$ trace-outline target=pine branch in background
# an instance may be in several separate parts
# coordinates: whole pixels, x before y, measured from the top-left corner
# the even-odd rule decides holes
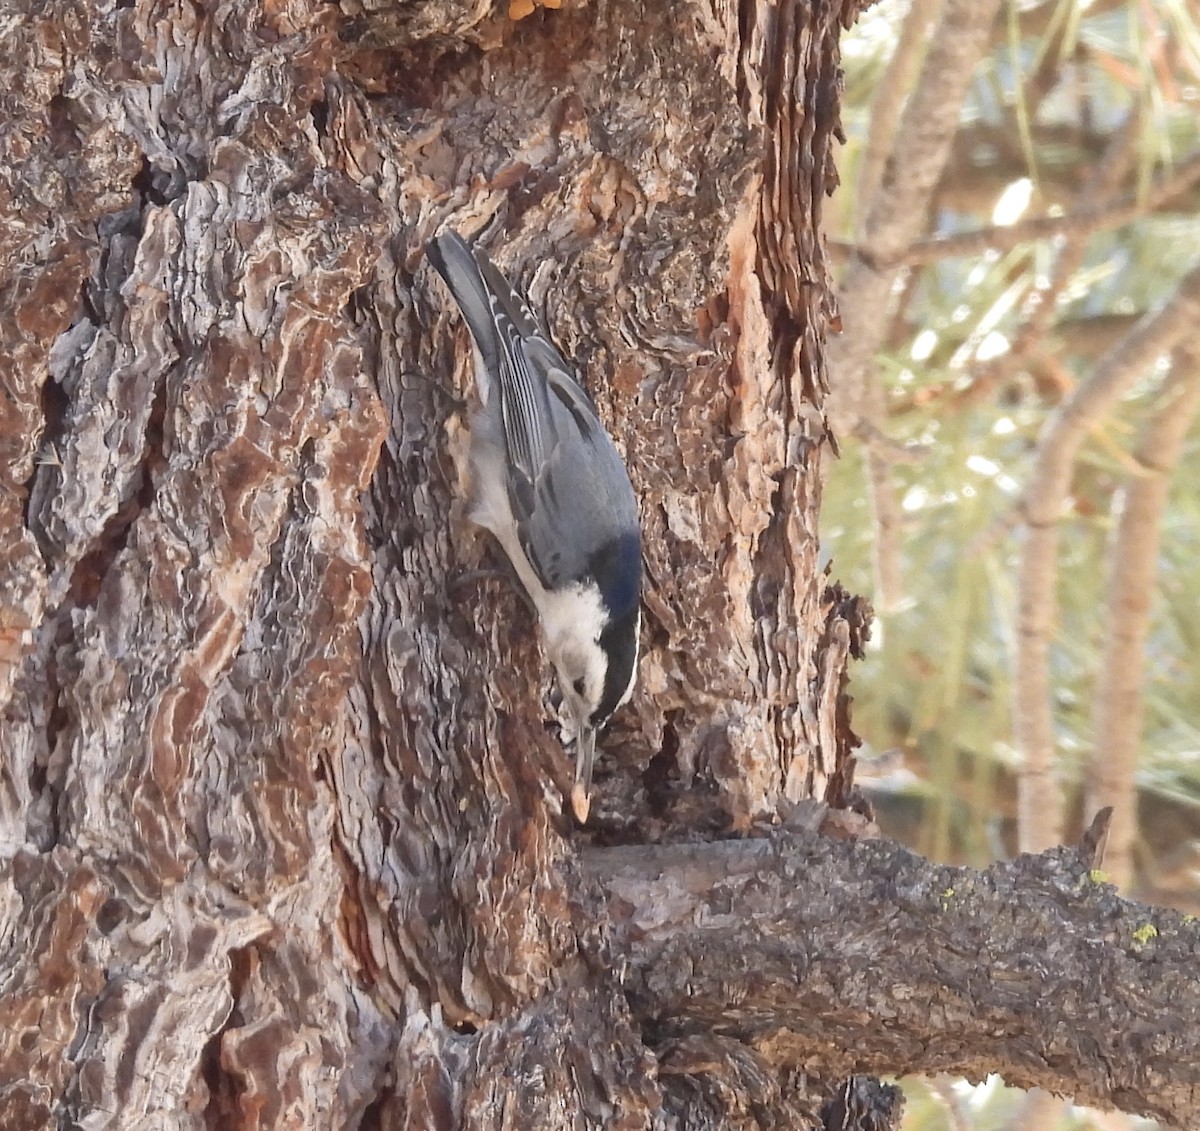
[[[874,561],[875,603],[882,614],[892,613],[903,605],[904,593],[901,550],[902,528],[901,509],[893,481],[893,461],[887,453],[885,446],[868,439],[864,446],[865,469],[874,527],[875,548]],[[872,393],[866,403],[882,416],[881,399]],[[872,382],[872,390],[879,390],[879,382]]]
[[[952,146],[963,101],[987,43],[987,33],[1000,0],[949,0],[926,58],[918,85],[907,102],[897,136],[904,140],[889,157],[880,191],[871,203],[864,229],[864,243],[881,262],[898,256],[920,235],[934,190]],[[851,263],[839,290],[839,303],[847,322],[846,333],[830,342],[830,368],[835,377],[827,407],[833,431],[841,437],[859,434],[864,411],[864,391],[876,352],[884,340],[898,268],[875,269],[861,258]]]
[[[1110,805],[1115,810],[1104,864],[1116,885],[1126,889],[1132,877],[1132,853],[1137,827],[1135,777],[1144,708],[1145,655],[1153,597],[1156,591],[1163,519],[1167,498],[1187,433],[1200,407],[1200,335],[1195,335],[1175,351],[1170,374],[1164,382],[1154,412],[1143,429],[1135,454],[1141,472],[1130,475],[1115,501],[1118,518],[1110,548],[1105,645],[1094,701],[1094,747],[1087,777],[1089,811]]]
[[[879,758],[878,785],[870,788],[885,831],[939,859],[982,862],[1018,849],[1018,796],[1041,792],[1020,780],[1010,729],[1016,654],[1029,643],[1017,625],[1019,546],[1003,523],[1028,517],[1016,504],[1025,482],[1036,497],[1050,453],[1036,436],[1062,435],[1063,421],[1044,428],[1046,415],[1061,404],[1060,417],[1092,404],[1088,381],[1125,353],[1189,269],[1195,235],[1187,228],[1200,180],[1200,132],[1183,99],[1200,70],[1195,19],[1183,6],[1116,0],[1051,0],[1001,8],[962,110],[949,157],[928,197],[889,166],[882,194],[905,213],[911,238],[889,244],[873,236],[881,138],[893,133],[911,153],[901,75],[916,28],[892,17],[893,39],[882,26],[904,3],[873,8],[845,55],[851,101],[862,109],[846,120],[859,171],[858,197],[832,203],[842,216],[829,250],[845,284],[839,300],[848,338],[831,344],[833,386],[863,447],[865,468],[842,461],[828,481],[823,530],[840,576],[859,589],[874,584],[884,628],[857,679],[856,718],[868,744],[863,766]],[[1102,798],[1085,761],[1099,699],[1117,701],[1096,680],[1110,596],[1101,563],[1113,492],[1132,474],[1137,423],[1159,391],[1150,371],[1156,349],[1146,346],[1151,363],[1076,427],[1051,523],[1072,510],[1070,532],[1026,528],[1034,555],[1049,536],[1051,566],[1062,578],[1045,626],[1042,708],[1047,719],[1053,701],[1054,762],[1046,777],[1051,813],[1070,830]],[[1183,648],[1200,636],[1195,577],[1187,571],[1196,507],[1195,486],[1180,481],[1160,553],[1166,616],[1151,624],[1147,649],[1166,658],[1147,694],[1143,769],[1117,808],[1123,816],[1143,812],[1135,897],[1198,912],[1194,860],[1183,847],[1196,828],[1195,777],[1178,755],[1195,746],[1194,706],[1200,683]],[[1054,1128],[1089,1117],[1048,1095],[1023,1098],[1000,1086],[972,1091],[959,1084],[964,1113],[987,1126]],[[1002,226],[1001,195],[1025,177],[1034,183],[1025,217]],[[911,1131],[946,1126],[929,1101],[921,1123],[908,1085]],[[1120,878],[1121,832],[1115,827],[1108,867]]]
[[[898,40],[884,74],[872,95],[868,133],[856,185],[854,204],[857,229],[865,235],[871,211],[880,191],[887,162],[891,156],[903,109],[916,80],[922,57],[934,27],[942,12],[946,0],[913,0],[902,24]]]
[[[1067,233],[1051,273],[1044,281],[1033,280],[1021,308],[1021,327],[1010,350],[990,363],[984,363],[961,398],[974,403],[1011,378],[1024,362],[1040,348],[1057,315],[1059,300],[1083,264],[1093,229],[1077,227]],[[1118,188],[1133,166],[1142,134],[1143,118],[1139,106],[1134,105],[1120,129],[1115,131],[1105,156],[1079,195],[1079,202],[1106,202]]]
[[[1200,181],[1200,153],[1195,153],[1166,175],[1145,194],[1127,197],[1114,204],[1096,208],[1094,202],[1108,195],[1101,186],[1110,178],[1106,176],[1107,162],[1097,171],[1097,186],[1080,193],[1080,201],[1093,204],[1061,216],[1034,217],[1011,224],[994,226],[917,241],[895,262],[880,266],[921,265],[956,256],[980,255],[988,251],[1008,251],[1034,241],[1061,238],[1085,240],[1098,232],[1118,228],[1158,211]],[[1140,131],[1139,119],[1135,114],[1130,123],[1135,132],[1135,141]],[[1127,165],[1120,170],[1122,176],[1129,171]],[[863,255],[870,259],[871,253],[864,250]]]
[[[952,147],[960,110],[984,50],[1000,0],[948,0],[922,67],[920,78],[905,107],[896,137],[904,142],[892,148],[879,188],[869,204],[863,228],[864,244],[876,255],[893,258],[916,239],[923,227],[933,193]],[[876,531],[877,602],[884,610],[897,607],[902,599],[898,541],[891,532],[899,530],[899,514],[886,453],[873,437],[882,431],[883,399],[873,360],[886,339],[899,268],[875,269],[861,258],[852,262],[840,288],[839,303],[847,318],[847,333],[829,343],[829,368],[833,376],[827,410],[832,431],[839,437],[855,436],[864,441]],[[925,7],[918,5],[908,15],[923,31],[929,18]]]
[[[1019,568],[1018,629],[1013,659],[1014,701],[1014,736],[1021,761],[1019,813],[1021,851],[1036,851],[1060,841],[1062,822],[1062,796],[1054,766],[1054,725],[1048,655],[1056,617],[1056,583],[1061,514],[1070,490],[1076,455],[1085,436],[1160,356],[1173,350],[1200,322],[1200,267],[1184,278],[1174,296],[1156,312],[1149,314],[1053,414],[1043,432],[1022,501],[1025,535]]]

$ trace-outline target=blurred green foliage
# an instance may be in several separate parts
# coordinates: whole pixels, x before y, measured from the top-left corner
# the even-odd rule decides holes
[[[978,385],[989,361],[1004,358],[1020,330],[1024,296],[1052,270],[1061,242],[1044,240],[913,267],[878,368],[887,393],[886,434],[920,452],[919,460],[894,466],[894,488],[904,514],[901,551],[906,601],[877,620],[872,651],[853,676],[854,725],[865,740],[862,775],[869,785],[872,755],[902,751],[909,797],[920,801],[914,826],[896,830],[930,856],[981,864],[1003,852],[1012,815],[1011,670],[1019,544],[1014,511],[1040,430],[1060,400],[1148,309],[1163,301],[1200,257],[1200,189],[1193,188],[1117,229],[1089,233],[1083,263],[1059,298],[1050,328],[1026,359],[992,389]],[[1024,216],[1073,215],[1088,205],[1076,197],[1129,114],[1140,113],[1135,161],[1117,196],[1137,199],[1200,149],[1200,31],[1196,6],[1180,0],[1077,3],[1065,0],[1004,11],[960,119],[960,138],[930,216],[930,236],[991,227],[997,204],[1029,197]],[[1058,747],[1064,778],[1079,783],[1090,747],[1092,686],[1100,661],[1106,594],[1105,555],[1115,496],[1133,464],[1129,454],[1161,384],[1165,364],[1146,376],[1082,450],[1076,467],[1070,511],[1064,518],[1058,580],[1059,618],[1052,653]],[[1200,437],[1193,431],[1171,489],[1150,641],[1139,790],[1186,808],[1200,838],[1200,494]],[[884,0],[866,11],[844,40],[846,146],[839,157],[843,188],[834,196],[826,229],[829,239],[853,245],[854,193],[875,85],[883,74],[908,4]],[[871,594],[873,530],[860,448],[848,441],[829,474],[823,509],[823,539],[835,577],[853,591]]]

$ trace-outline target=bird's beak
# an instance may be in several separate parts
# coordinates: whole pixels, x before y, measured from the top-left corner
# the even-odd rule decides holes
[[[585,825],[590,811],[590,792],[595,750],[596,730],[586,723],[580,727],[576,741],[576,777],[571,796],[571,806],[579,822]]]

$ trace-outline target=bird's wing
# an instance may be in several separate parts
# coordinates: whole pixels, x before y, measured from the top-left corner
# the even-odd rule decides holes
[[[522,302],[493,267],[492,287],[505,286],[504,314],[511,306],[524,316],[521,322],[498,313],[497,322],[505,348],[499,376],[503,414],[503,430],[509,453],[509,497],[522,546],[533,568],[546,588],[557,589],[594,572],[593,557],[611,541],[639,526],[635,498],[625,467],[587,394],[556,347],[538,331]]]
[[[626,470],[585,391],[555,346],[539,331],[527,305],[483,251],[472,252],[458,234],[446,232],[429,243],[430,258],[459,303],[487,370],[488,383],[498,389],[501,426],[507,450],[508,495],[521,542],[532,567],[547,588],[556,589],[586,575],[591,554],[607,540],[637,525],[636,504]]]
[[[638,526],[636,503],[626,470],[588,397],[552,347],[544,348],[544,338],[525,341],[524,358],[545,390],[553,425],[546,432],[554,436],[528,492],[509,492],[525,553],[547,588],[556,589],[593,572],[592,557],[611,540]]]

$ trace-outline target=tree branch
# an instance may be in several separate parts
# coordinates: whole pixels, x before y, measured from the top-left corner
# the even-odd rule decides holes
[[[1183,1127],[1200,1128],[1195,1096],[1200,1084],[1200,925],[1178,914],[1126,902],[1090,874],[1103,817],[1082,848],[1061,848],[976,870],[932,864],[882,839],[841,841],[812,833],[778,832],[763,839],[665,847],[635,846],[590,850],[582,865],[604,891],[615,935],[612,946],[627,960],[626,992],[636,1018],[665,1040],[714,1027],[738,1037],[779,1067],[802,1063],[808,1073],[837,1079],[858,1072],[954,1072],[978,1079],[997,1070],[1012,1084],[1070,1094],[1081,1103],[1138,1111]]]
[[[1132,878],[1132,850],[1137,828],[1137,802],[1134,778],[1142,723],[1145,652],[1151,609],[1157,580],[1163,516],[1174,473],[1188,431],[1200,407],[1200,337],[1196,335],[1175,352],[1172,370],[1162,387],[1155,411],[1143,429],[1135,455],[1140,471],[1129,476],[1116,501],[1117,519],[1109,553],[1108,611],[1104,655],[1098,678],[1094,712],[1095,745],[1087,776],[1090,806],[1114,806],[1115,818],[1109,846],[1109,868],[1118,884],[1125,888]]]
[[[897,260],[925,225],[929,203],[953,144],[961,106],[986,43],[998,0],[947,0],[915,87],[904,109],[898,132],[878,191],[874,191],[862,229],[863,242],[880,262]],[[829,369],[835,376],[825,405],[831,429],[836,436],[858,435],[867,447],[873,516],[879,528],[875,550],[881,604],[887,609],[901,603],[899,555],[887,532],[898,523],[898,507],[892,495],[886,451],[872,438],[882,430],[883,398],[871,361],[886,337],[900,267],[877,268],[861,254],[852,261],[840,288],[839,299],[849,332],[829,342]],[[928,17],[924,4],[910,18],[921,21]]]
[[[1027,531],[1019,568],[1018,638],[1014,655],[1014,733],[1022,761],[1020,789],[1020,833],[1022,850],[1040,849],[1057,841],[1062,806],[1053,773],[1053,722],[1050,704],[1049,639],[1056,612],[1054,588],[1060,513],[1069,490],[1075,457],[1085,435],[1159,356],[1173,349],[1200,321],[1200,267],[1187,274],[1172,297],[1162,308],[1146,316],[1047,421],[1022,502]]]
[[[1086,237],[1122,226],[1156,211],[1200,180],[1200,152],[1189,157],[1145,194],[1127,197],[1110,205],[1080,209],[1063,215],[1034,217],[1006,225],[1000,225],[934,237],[917,241],[891,261],[877,263],[868,247],[858,253],[881,268],[903,265],[909,266],[922,265],[958,256],[978,255],[988,251],[1008,251],[1034,241],[1064,237]]]
[[[892,153],[894,141],[899,135],[899,121],[907,98],[914,84],[920,63],[945,0],[914,0],[903,20],[896,45],[883,75],[873,93],[868,121],[868,132],[858,177],[854,205],[860,226],[865,225],[883,180],[886,163]]]
[[[985,49],[992,18],[999,5],[997,1],[948,0],[917,84],[905,107],[897,137],[903,139],[890,154],[881,190],[877,193],[864,226],[863,237],[876,263],[898,260],[923,228],[931,197],[949,155],[957,129],[959,111],[981,54]],[[852,262],[840,288],[839,299],[848,332],[829,342],[830,371],[837,375],[826,406],[834,433],[844,436],[860,431],[860,419],[867,414],[865,389],[872,360],[887,332],[893,287],[900,267],[877,268],[861,253]]]
[[[991,395],[996,388],[1007,382],[1023,367],[1033,365],[1059,312],[1059,300],[1084,262],[1089,244],[1088,233],[1075,231],[1066,235],[1056,250],[1055,263],[1046,278],[1036,272],[1022,301],[1019,318],[1020,328],[1009,350],[1000,356],[976,366],[969,385],[954,391],[954,400],[959,408],[978,403]],[[1110,199],[1134,162],[1142,130],[1143,114],[1136,104],[1120,128],[1114,131],[1103,159],[1083,186],[1077,200],[1105,202]],[[1094,347],[1098,355],[1109,347]],[[1061,339],[1061,326],[1056,326],[1057,333]]]

